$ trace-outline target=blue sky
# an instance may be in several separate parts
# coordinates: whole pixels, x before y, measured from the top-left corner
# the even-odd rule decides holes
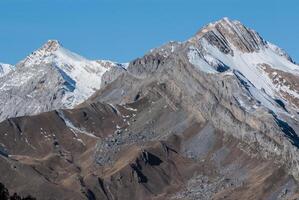
[[[201,26],[226,16],[232,19],[238,19],[246,25],[258,31],[265,39],[274,43],[285,49],[295,60],[299,63],[299,2],[295,0],[189,0],[0,0],[0,62],[14,64],[39,47],[49,39],[57,39],[67,48],[84,56],[91,59],[108,59],[121,62],[126,62],[142,55],[150,49],[161,45],[171,40],[183,41],[192,36]]]

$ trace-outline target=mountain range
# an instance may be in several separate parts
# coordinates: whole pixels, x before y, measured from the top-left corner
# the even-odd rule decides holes
[[[15,65],[0,64],[0,148],[0,180],[10,191],[25,196],[30,195],[38,199],[173,199],[299,199],[299,135],[299,67],[284,50],[265,40],[255,31],[245,26],[239,21],[224,18],[218,21],[204,26],[191,38],[182,42],[170,42],[162,46],[151,50],[143,56],[125,64],[102,60],[89,60],[66,49],[57,40],[50,40],[40,48]]]

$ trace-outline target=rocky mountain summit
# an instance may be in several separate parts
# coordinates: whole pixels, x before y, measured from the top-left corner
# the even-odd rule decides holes
[[[195,46],[202,57],[210,66],[219,67],[219,62],[222,68],[226,68],[221,65],[227,66],[231,69],[239,70],[257,89],[264,90],[266,94],[271,96],[273,98],[282,98],[287,100],[293,107],[298,109],[298,80],[299,72],[298,65],[295,64],[286,52],[273,44],[262,39],[257,32],[246,27],[237,21],[232,21],[226,18],[225,18],[215,23],[210,24],[199,31],[196,36],[188,41]]]
[[[66,49],[56,40],[50,40],[40,48],[32,53],[23,60],[19,62],[11,73],[5,73],[0,79],[0,121],[12,117],[30,115],[48,111],[61,108],[71,108],[81,103],[93,94],[97,90],[101,87],[102,81],[102,77],[107,71],[111,70],[115,71],[115,68],[120,71],[124,71],[124,65],[108,61],[101,60],[97,61],[91,61],[81,56]],[[108,81],[115,75],[110,73],[110,76],[105,75],[104,83]]]
[[[41,91],[48,90],[33,99],[42,99],[40,105],[45,105],[44,98],[52,97],[51,91],[59,91],[61,80],[66,94],[74,84],[68,79],[74,80],[80,84],[90,79],[76,79],[76,70],[94,69],[93,65],[98,62],[102,67],[114,65],[103,73],[99,72],[102,78],[99,89],[71,109],[61,109],[61,101],[52,101],[51,108],[37,115],[6,119],[0,125],[0,173],[5,175],[0,177],[0,181],[11,191],[25,196],[31,195],[39,199],[125,199],[290,199],[299,199],[299,135],[298,93],[299,68],[286,52],[265,40],[255,31],[246,27],[239,22],[225,18],[201,28],[192,38],[182,42],[171,42],[153,50],[125,65],[92,61],[80,68],[67,59],[62,62],[72,64],[58,65],[68,76],[64,79],[54,63],[59,63],[64,55],[69,55],[54,41],[16,65],[15,71],[0,79],[5,84],[10,83],[7,77],[24,68],[34,75],[38,69],[47,69]],[[50,57],[51,62],[40,62],[34,55]],[[61,93],[55,93],[58,100],[65,96]],[[28,81],[36,86],[35,79]],[[93,87],[96,81],[86,87]],[[21,83],[15,89],[23,87]],[[27,84],[22,90],[26,92]],[[25,104],[26,109],[31,107]]]

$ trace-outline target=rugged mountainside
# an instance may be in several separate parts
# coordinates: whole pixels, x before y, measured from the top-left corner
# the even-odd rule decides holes
[[[35,51],[22,61],[17,64],[14,71],[8,73],[0,79],[0,121],[12,117],[30,115],[52,110],[62,108],[72,108],[85,100],[101,87],[102,77],[105,73],[111,69],[114,71],[116,67],[120,71],[124,70],[123,65],[107,61],[90,61],[62,47],[58,41],[50,40],[39,49]],[[114,77],[114,73],[106,78],[106,74],[104,81],[108,78]]]
[[[107,73],[102,88],[74,109],[52,111],[33,116],[27,116],[8,119],[0,123],[0,173],[5,175],[0,177],[0,181],[11,191],[25,196],[29,194],[40,199],[119,199],[299,199],[298,183],[299,177],[299,139],[298,92],[297,87],[299,66],[281,49],[261,38],[258,33],[244,26],[239,22],[225,18],[203,28],[192,38],[184,42],[173,42],[152,50],[143,57],[132,61],[125,70],[114,69]]]
[[[256,32],[245,27],[239,21],[231,21],[226,18],[214,24],[210,24],[199,31],[199,33],[193,38],[188,41],[194,44],[197,49],[197,52],[190,52],[190,56],[194,63],[196,60],[196,54],[199,53],[199,56],[211,66],[215,66],[219,68],[219,64],[227,66],[240,72],[258,89],[262,89],[266,94],[272,98],[281,98],[290,103],[294,107],[298,109],[299,92],[298,85],[299,68],[283,50],[272,44],[263,40]],[[205,70],[209,70],[208,66]],[[212,72],[211,68],[209,72]]]

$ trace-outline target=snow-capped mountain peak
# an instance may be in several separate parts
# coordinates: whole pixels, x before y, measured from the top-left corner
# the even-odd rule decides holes
[[[50,40],[40,48],[28,56],[24,60],[17,64],[17,67],[26,67],[30,66],[43,65],[52,66],[60,72],[67,82],[74,86],[72,93],[75,96],[73,101],[69,103],[71,107],[76,104],[80,103],[93,93],[96,90],[100,88],[101,84],[101,77],[110,67],[118,65],[110,61],[97,61],[89,60],[63,47],[61,43],[56,40]]]
[[[231,20],[225,16],[224,18],[217,21],[209,24],[200,29],[194,37],[189,40],[192,41],[197,41],[203,38],[207,40],[210,44],[216,47],[221,51],[226,54],[230,54],[233,56],[235,51],[240,51],[243,53],[250,53],[262,51],[268,49],[272,51],[276,54],[282,57],[295,64],[291,57],[281,48],[263,39],[259,34],[259,33],[252,29],[245,26],[239,21],[235,20]],[[298,66],[294,67],[298,69]]]
[[[47,43],[44,44],[41,48],[41,50],[48,52],[52,52],[57,50],[58,48],[62,47],[61,43],[57,40],[48,40]]]
[[[14,71],[3,78],[0,82],[0,93],[3,91],[6,95],[0,96],[0,103],[2,110],[0,108],[0,120],[10,117],[25,115],[29,115],[60,108],[72,108],[81,103],[89,97],[102,86],[102,80],[104,73],[113,68],[113,72],[105,76],[103,82],[112,81],[123,69],[123,65],[109,61],[103,60],[90,60],[79,55],[65,48],[56,40],[49,40],[40,48],[33,52],[17,64]],[[17,110],[7,109],[13,104]],[[120,69],[115,73],[115,67]],[[22,88],[22,92],[19,92],[20,88]],[[8,94],[13,93],[13,95]]]
[[[68,50],[63,47],[61,43],[57,40],[49,40],[38,49],[33,52],[29,55],[23,60],[17,64],[17,67],[20,67],[27,66],[35,64],[48,63],[53,61],[53,59],[56,61],[67,62],[67,63],[64,64],[72,64],[68,62],[77,61],[86,60],[88,60],[81,56]]]
[[[191,64],[198,66],[202,71],[210,73],[217,73],[222,72],[216,69],[236,70],[241,73],[259,90],[274,99],[282,99],[286,102],[290,102],[290,105],[299,109],[299,66],[295,64],[287,53],[275,45],[265,40],[255,31],[245,26],[240,21],[231,20],[226,17],[214,23],[211,23],[204,27],[193,37],[186,42],[189,44],[189,51],[188,56]]]

